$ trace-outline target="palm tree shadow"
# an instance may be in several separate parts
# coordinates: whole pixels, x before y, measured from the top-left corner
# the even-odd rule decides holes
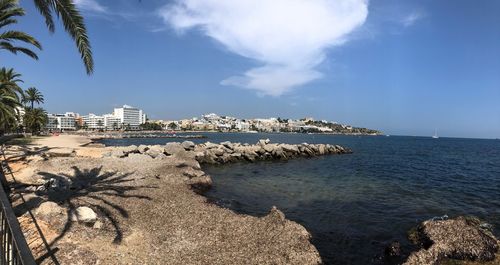
[[[125,208],[113,202],[112,198],[137,199],[152,200],[149,196],[133,194],[129,194],[135,190],[157,188],[156,186],[142,185],[132,185],[133,182],[144,178],[128,178],[134,172],[120,174],[116,172],[102,172],[102,166],[90,169],[83,169],[73,166],[74,174],[56,174],[45,172],[38,172],[46,181],[45,188],[47,189],[41,193],[49,200],[65,206],[67,210],[67,219],[61,232],[50,244],[51,246],[61,239],[72,227],[74,223],[71,219],[71,217],[79,206],[87,206],[95,210],[98,215],[109,221],[115,232],[115,236],[113,243],[120,244],[123,238],[123,231],[120,225],[117,214],[124,218],[129,218],[129,213]]]

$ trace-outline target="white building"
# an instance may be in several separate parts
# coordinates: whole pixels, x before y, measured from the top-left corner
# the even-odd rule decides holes
[[[115,108],[113,114],[116,118],[120,119],[120,123],[124,126],[128,128],[134,129],[138,129],[140,125],[145,123],[146,121],[146,116],[143,112],[142,110],[127,105],[123,105],[123,107],[121,108]]]
[[[75,117],[77,116],[73,113],[67,113],[63,114],[49,114],[48,117],[48,122],[46,126],[47,130],[58,130],[62,131],[67,130],[76,130],[76,122]]]
[[[237,130],[242,131],[249,131],[250,129],[250,123],[249,123],[241,120],[237,120],[235,123],[235,126]]]
[[[104,119],[104,127],[108,130],[116,130],[122,128],[122,123],[120,118],[112,114],[107,114],[103,115]]]
[[[85,127],[89,129],[104,129],[105,127],[105,121],[104,116],[99,116],[92,113],[89,113],[89,114],[82,117],[83,122],[84,126]]]

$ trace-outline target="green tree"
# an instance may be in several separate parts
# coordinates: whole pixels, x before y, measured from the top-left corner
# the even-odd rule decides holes
[[[103,121],[102,120],[98,120],[97,125],[99,129],[103,127]]]
[[[23,103],[30,103],[32,110],[34,107],[34,103],[35,103],[39,104],[44,103],[44,98],[40,91],[37,88],[33,87],[29,87],[23,94],[23,100],[22,98]]]
[[[11,69],[1,68],[0,71],[0,127],[5,131],[10,127],[15,127],[19,119],[18,114],[18,107],[21,107],[20,100],[20,94],[22,93],[22,89],[16,84],[23,81],[20,78],[21,75],[15,72]]]
[[[16,17],[22,16],[26,15],[24,11],[18,4],[17,0],[0,0],[0,49],[8,51],[12,53],[17,54],[18,52],[23,53],[35,59],[39,59],[35,52],[28,48],[21,46],[16,45],[19,42],[29,44],[41,50],[41,44],[34,38],[28,34],[20,31],[12,30],[6,30],[3,28],[17,23]]]
[[[94,66],[90,42],[87,35],[87,32],[84,20],[79,11],[75,5],[73,0],[33,0],[36,7],[45,20],[46,25],[52,34],[55,30],[55,25],[53,15],[61,19],[63,25],[66,31],[74,41],[85,66],[87,74],[92,74]]]
[[[172,122],[167,126],[173,130],[176,130],[177,128],[177,124],[173,122]]]
[[[27,109],[25,114],[23,118],[23,121],[25,126],[29,131],[35,135],[39,133],[44,127],[47,124],[48,118],[45,110],[41,108],[35,108],[31,109]]]

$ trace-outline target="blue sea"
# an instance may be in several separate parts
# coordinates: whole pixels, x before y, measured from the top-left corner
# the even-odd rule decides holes
[[[407,253],[414,249],[406,238],[407,231],[422,221],[435,217],[466,215],[474,215],[493,225],[497,236],[500,225],[500,140],[494,140],[390,136],[348,136],[297,134],[204,133],[207,139],[194,139],[197,143],[208,141],[215,142],[228,141],[245,143],[254,143],[263,137],[277,143],[319,143],[340,144],[353,150],[353,154],[324,156],[315,158],[303,158],[287,161],[244,163],[220,166],[207,166],[203,169],[212,176],[215,186],[205,195],[218,204],[238,212],[262,217],[275,205],[285,213],[286,217],[305,226],[313,237],[312,241],[319,251],[325,264],[370,264],[385,263],[376,257],[384,254],[384,248],[394,240],[401,242],[403,252]],[[107,145],[162,144],[176,139],[111,139],[102,141]]]

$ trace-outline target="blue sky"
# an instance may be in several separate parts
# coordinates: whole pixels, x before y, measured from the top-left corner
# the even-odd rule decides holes
[[[94,52],[95,72],[91,77],[86,75],[78,54],[70,39],[59,26],[54,34],[49,34],[41,17],[34,8],[31,0],[24,0],[20,2],[27,12],[16,27],[34,35],[43,45],[39,62],[22,55],[14,56],[0,52],[2,66],[13,67],[24,76],[25,86],[36,86],[44,93],[46,100],[45,108],[50,112],[108,113],[116,106],[127,104],[143,108],[151,119],[174,119],[197,116],[210,112],[241,117],[281,117],[298,118],[308,116],[382,130],[388,134],[431,135],[436,127],[442,136],[500,138],[500,1],[433,1],[351,0],[351,5],[340,10],[338,6],[327,6],[328,12],[323,12],[326,1],[317,0],[318,6],[302,6],[301,0],[293,0],[297,8],[280,0],[255,10],[243,1],[217,1],[181,0],[177,1],[83,0],[76,1],[83,10]],[[280,19],[288,19],[287,15],[295,17],[284,25]],[[301,14],[302,10],[310,10],[309,14]]]

